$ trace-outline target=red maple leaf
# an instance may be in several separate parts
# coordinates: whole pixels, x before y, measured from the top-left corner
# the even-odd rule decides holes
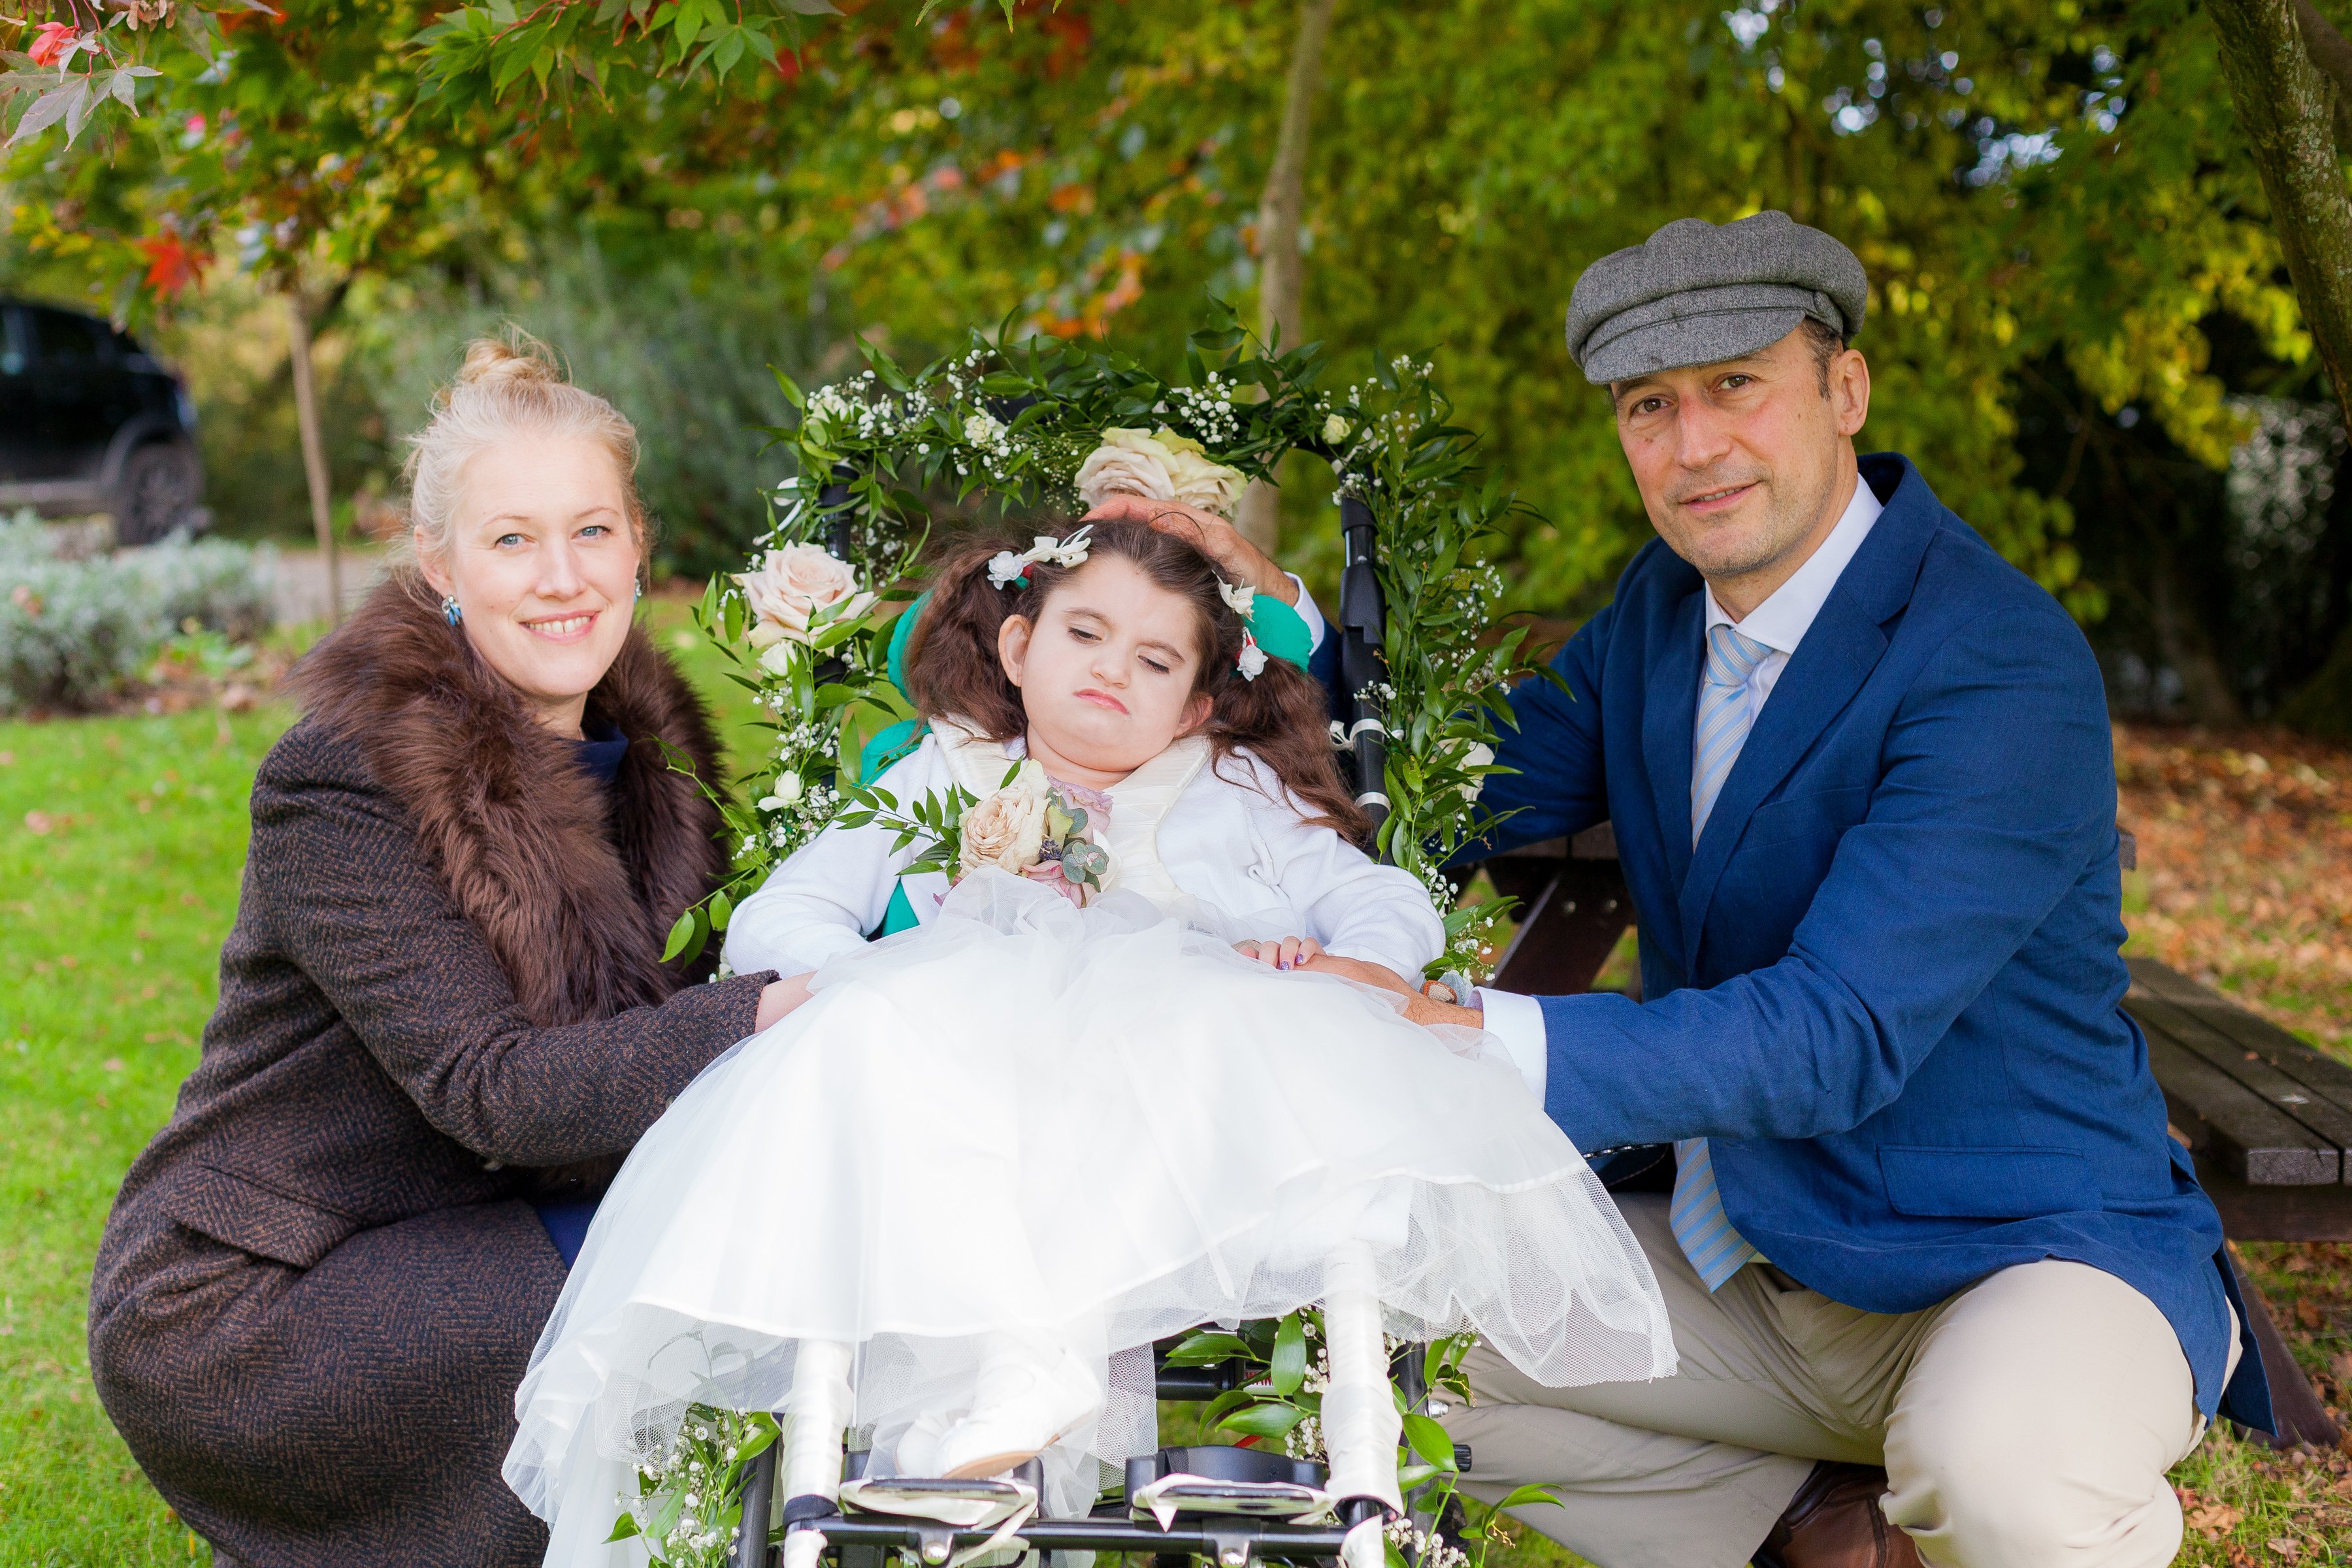
[[[143,280],[144,286],[158,295],[166,298],[175,295],[197,281],[198,272],[195,259],[176,234],[168,231],[140,241],[138,247],[150,262]]]

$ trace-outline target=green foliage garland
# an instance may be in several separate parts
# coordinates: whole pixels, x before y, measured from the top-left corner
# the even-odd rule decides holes
[[[1208,325],[1189,337],[1183,381],[1164,379],[1126,355],[1045,339],[1003,347],[976,333],[969,350],[910,374],[868,345],[860,375],[809,393],[783,382],[800,422],[774,434],[792,449],[801,471],[779,489],[773,523],[754,567],[843,542],[854,577],[808,613],[808,626],[757,647],[761,625],[741,577],[711,583],[698,618],[769,712],[776,742],[748,781],[749,804],[724,803],[736,845],[737,879],[709,907],[689,911],[673,934],[672,952],[697,952],[740,893],[835,817],[856,777],[860,745],[881,728],[917,718],[887,677],[887,651],[896,605],[913,596],[918,558],[940,500],[1071,516],[1080,509],[1073,478],[1107,427],[1164,426],[1247,477],[1266,478],[1293,448],[1328,459],[1340,491],[1363,500],[1377,528],[1389,679],[1360,694],[1390,734],[1379,853],[1421,878],[1447,922],[1450,948],[1433,968],[1483,972],[1497,904],[1461,910],[1443,863],[1493,823],[1477,806],[1508,684],[1529,672],[1523,630],[1486,637],[1505,584],[1484,557],[1517,501],[1475,466],[1474,436],[1451,425],[1430,364],[1402,357],[1337,395],[1318,386],[1325,366],[1318,346],[1268,353],[1217,302]]]

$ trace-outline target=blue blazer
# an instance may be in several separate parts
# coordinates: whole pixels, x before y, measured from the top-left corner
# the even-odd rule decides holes
[[[1780,676],[1693,848],[1689,795],[1705,609],[1699,574],[1655,540],[1634,556],[1611,604],[1584,625],[1554,661],[1570,692],[1531,680],[1511,700],[1520,728],[1504,740],[1485,802],[1512,816],[1490,843],[1498,849],[1611,821],[1638,918],[1643,1002],[1606,994],[1541,998],[1548,1035],[1547,1111],[1585,1149],[1708,1136],[1726,1212],[1742,1235],[1786,1273],[1842,1303],[1880,1313],[1923,1310],[2001,1268],[2048,1258],[2082,1261],[2128,1282],[2166,1313],[2193,1369],[2199,1409],[2269,1429],[2269,1394],[2250,1330],[2236,1378],[2223,1390],[2233,1281],[2217,1215],[2168,1125],[2141,1033],[2126,1013],[2112,740],[2100,671],[2083,636],[2060,605],[1940,503],[1907,459],[1889,453],[1860,463],[1885,509]]]

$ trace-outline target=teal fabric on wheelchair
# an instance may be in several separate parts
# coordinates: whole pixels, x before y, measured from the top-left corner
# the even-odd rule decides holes
[[[1254,597],[1248,622],[1252,635],[1261,649],[1271,657],[1281,658],[1301,668],[1307,668],[1313,650],[1311,633],[1295,607],[1262,592]]]
[[[919,718],[893,723],[868,739],[860,749],[858,778],[870,784],[881,772],[916,749],[929,724]],[[903,612],[896,622],[887,652],[886,669],[892,683],[903,695],[907,687],[903,664],[913,628],[931,593],[925,591]],[[894,900],[890,913],[895,919],[902,900]],[[907,924],[915,923],[909,909]],[[902,928],[886,925],[886,931]]]
[[[887,905],[880,934],[887,937],[913,928],[920,922],[908,899],[903,879],[894,889]]]

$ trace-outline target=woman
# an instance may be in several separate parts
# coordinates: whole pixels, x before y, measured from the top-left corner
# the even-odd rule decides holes
[[[713,1058],[786,1010],[771,973],[704,984],[659,958],[667,928],[725,868],[718,813],[664,757],[667,743],[712,777],[717,755],[707,717],[684,680],[631,621],[648,542],[634,485],[635,432],[604,400],[566,384],[539,347],[477,342],[410,458],[415,554],[295,675],[307,712],[264,759],[252,797],[253,835],[237,920],[223,953],[221,1000],[173,1119],[131,1170],[108,1224],[92,1289],[92,1370],[108,1411],[160,1490],[229,1564],[491,1565],[536,1562],[545,1533],[499,1480],[515,1388],[584,1228],[579,1211],[641,1133]]]

